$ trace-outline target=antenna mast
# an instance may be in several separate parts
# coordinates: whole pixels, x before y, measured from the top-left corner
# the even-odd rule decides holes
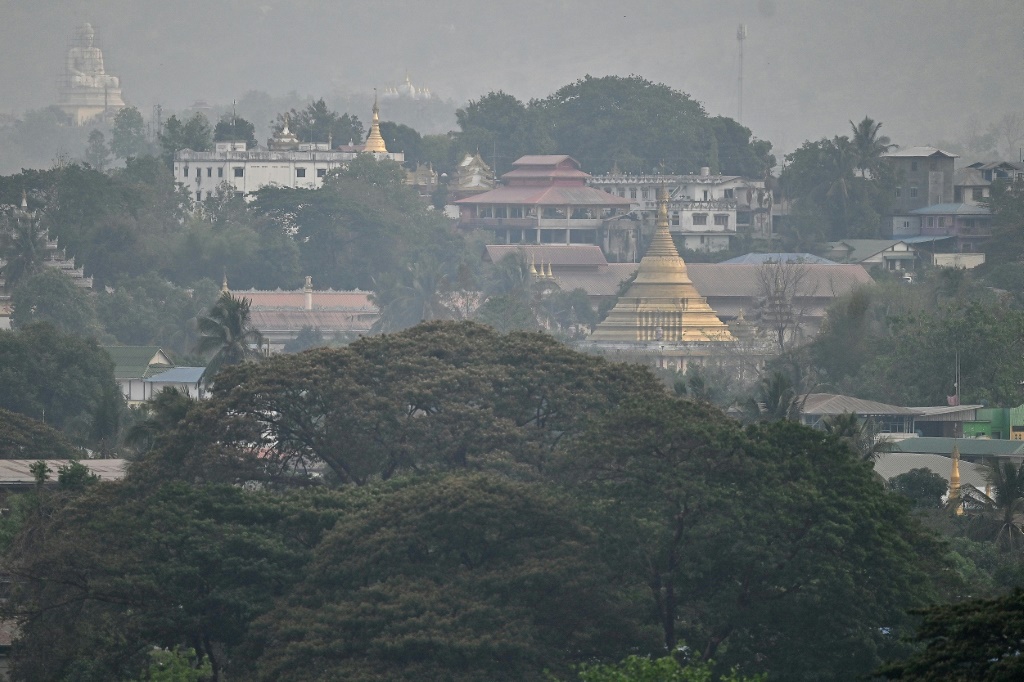
[[[743,114],[743,76],[744,54],[744,42],[748,34],[746,24],[742,23],[738,26],[736,35],[738,43],[739,53],[738,97],[738,113],[737,122],[742,124]]]

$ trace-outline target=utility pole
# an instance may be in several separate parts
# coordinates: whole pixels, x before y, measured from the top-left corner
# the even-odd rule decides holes
[[[744,55],[744,42],[748,34],[746,25],[742,23],[738,26],[736,35],[738,43],[739,53],[738,97],[738,113],[737,122],[742,124],[743,114],[743,77]]]

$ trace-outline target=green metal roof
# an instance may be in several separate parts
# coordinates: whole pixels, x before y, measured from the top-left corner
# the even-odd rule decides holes
[[[174,366],[173,362],[167,357],[159,347],[143,346],[103,346],[112,359],[115,365],[114,375],[116,379],[143,379]]]
[[[893,451],[900,452],[920,453],[950,455],[955,443],[961,455],[970,458],[1024,455],[1024,441],[1019,441],[996,439],[968,438],[915,437],[897,441],[893,443]]]

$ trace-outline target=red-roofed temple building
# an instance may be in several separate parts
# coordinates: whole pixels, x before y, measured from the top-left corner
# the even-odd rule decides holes
[[[492,190],[456,201],[460,211],[459,228],[484,230],[493,233],[491,241],[501,244],[595,244],[603,247],[606,252],[622,250],[623,244],[611,245],[611,232],[623,232],[626,240],[635,239],[635,227],[631,221],[620,230],[614,229],[621,220],[630,209],[630,200],[587,186],[587,181],[591,176],[580,169],[580,163],[568,155],[527,155],[514,162],[512,170],[502,176],[502,185]]]

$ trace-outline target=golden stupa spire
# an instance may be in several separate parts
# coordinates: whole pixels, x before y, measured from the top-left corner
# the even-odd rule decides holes
[[[531,254],[531,259],[529,269],[529,275],[536,277],[538,276],[538,272],[535,265],[535,256]]]
[[[680,256],[669,231],[668,206],[669,201],[667,188],[661,187],[657,193],[658,207],[655,234],[641,262],[634,282],[590,337],[593,342],[687,342],[736,341],[734,337],[700,294],[688,276],[685,262]]]
[[[228,279],[226,273],[226,268],[224,268],[223,273],[223,277],[221,291],[222,294],[230,294],[230,290],[228,286]]]
[[[949,482],[949,500],[950,504],[955,505],[955,513],[959,516],[964,514],[963,505],[960,497],[960,473],[959,469],[960,455],[958,448],[955,441],[952,452],[952,461],[951,472]]]
[[[377,98],[376,88],[374,91],[374,102],[372,112],[371,128],[363,150],[364,152],[379,153],[388,153],[385,143],[381,135],[379,127],[379,108]]]

